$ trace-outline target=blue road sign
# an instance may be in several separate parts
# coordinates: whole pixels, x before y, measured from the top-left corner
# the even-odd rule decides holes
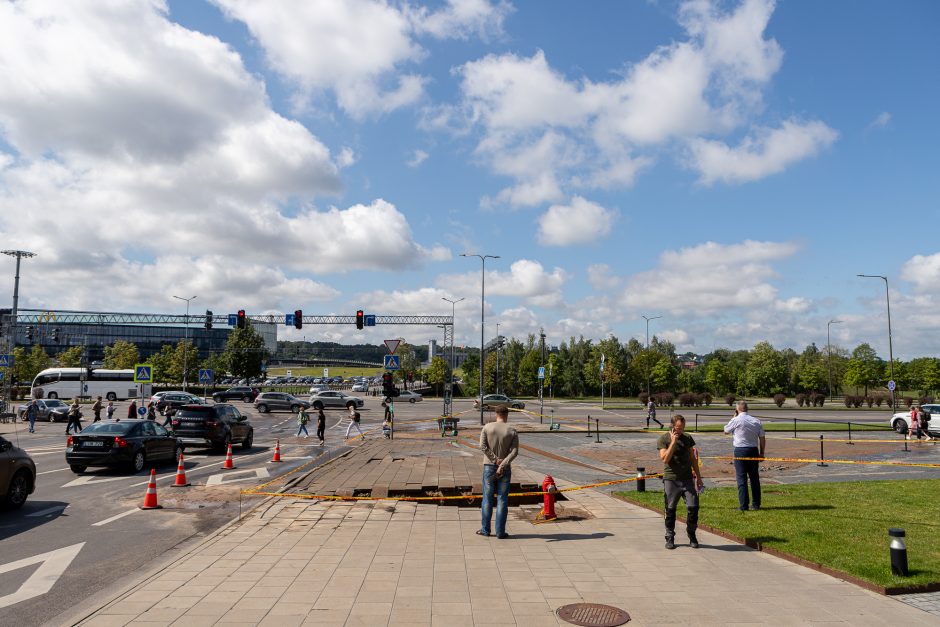
[[[285,325],[288,326],[294,326],[295,319],[295,315],[292,313],[288,314],[285,314]]]
[[[134,370],[134,383],[152,383],[152,366],[148,364],[136,364]]]
[[[5,376],[5,372],[0,372],[0,382],[2,382],[3,381]]]
[[[13,354],[2,354],[0,357],[0,367],[13,367]]]
[[[368,327],[376,326],[376,315],[364,315],[364,325]]]
[[[893,392],[896,388],[896,384],[894,380],[889,380],[888,385],[888,389]]]
[[[137,414],[141,416],[145,416],[147,413],[147,408],[143,406],[139,406],[137,410]]]
[[[237,326],[237,314],[228,314],[228,325],[233,327]]]
[[[384,355],[384,368],[387,370],[397,370],[401,369],[400,356],[398,355]]]
[[[538,378],[540,379],[544,379],[545,377],[545,368],[543,367],[539,367],[538,372]]]
[[[214,380],[214,371],[211,369],[200,369],[198,377],[199,383],[206,384],[211,384]]]

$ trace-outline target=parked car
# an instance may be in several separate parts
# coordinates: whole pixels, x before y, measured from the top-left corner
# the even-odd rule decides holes
[[[88,466],[127,466],[135,473],[142,471],[148,462],[175,461],[183,450],[183,446],[174,435],[154,421],[142,419],[140,420],[122,420],[118,422],[99,422],[90,424],[78,434],[68,437],[65,458],[72,471],[77,474],[83,473]]]
[[[308,393],[312,395],[318,392],[330,390],[330,386],[327,384],[313,384],[309,389]]]
[[[217,391],[212,394],[212,398],[216,403],[220,403],[232,400],[241,400],[246,403],[253,402],[260,392],[257,388],[246,386],[235,386],[223,391]]]
[[[186,445],[208,446],[218,451],[225,450],[229,444],[240,444],[244,450],[250,450],[253,443],[253,425],[231,404],[215,404],[213,405],[187,405],[178,410],[172,421],[173,430],[180,442]]]
[[[319,409],[335,407],[346,408],[363,408],[364,402],[362,398],[348,395],[343,392],[334,390],[327,390],[311,394],[310,399],[311,404],[315,409]]]
[[[37,404],[39,411],[37,421],[47,421],[52,422],[67,421],[67,417],[69,405],[61,400],[57,399],[38,399]],[[16,415],[21,420],[25,420],[26,409],[29,403],[18,405]]]
[[[265,413],[271,411],[284,410],[296,413],[300,407],[310,408],[311,404],[307,401],[299,399],[292,395],[284,392],[265,392],[257,396],[254,402],[255,408],[261,413]]]
[[[911,418],[911,410],[894,413],[890,420],[890,424],[896,432],[904,434],[908,433],[911,428],[912,423]],[[923,409],[929,413],[931,418],[928,424],[928,431],[931,435],[940,434],[940,404],[923,404]]]
[[[402,402],[407,401],[411,403],[419,402],[423,399],[422,395],[408,390],[400,390],[399,394],[395,400]]]
[[[351,389],[352,392],[368,392],[369,388],[368,383],[360,382],[353,385]]]
[[[184,405],[191,404],[204,404],[205,401],[202,398],[186,392],[170,392],[161,396],[154,406],[162,416],[169,412],[171,413]]]
[[[34,492],[36,481],[36,469],[35,464],[26,451],[17,447],[10,441],[0,435],[0,503],[9,508],[14,509],[20,508],[26,502],[28,495]]]
[[[483,409],[485,410],[494,409],[499,406],[504,405],[514,409],[524,409],[525,405],[523,401],[511,398],[501,394],[491,394],[483,396]],[[474,409],[480,409],[480,399],[474,399]]]

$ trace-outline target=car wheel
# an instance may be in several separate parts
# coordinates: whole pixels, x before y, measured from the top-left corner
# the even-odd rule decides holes
[[[258,404],[257,406],[257,410],[261,413],[267,413],[268,409],[267,405],[263,404]]]
[[[246,396],[242,399],[244,403],[251,403],[253,399],[249,396]]]
[[[893,424],[893,426],[896,432],[901,434],[905,434],[909,431],[906,422],[902,419],[896,419]]]
[[[250,430],[248,434],[242,443],[242,449],[246,451],[250,450],[252,448],[253,440],[253,430]]]
[[[85,465],[77,464],[73,464],[69,466],[73,473],[77,474],[81,474],[84,473],[87,467]]]
[[[21,470],[15,475],[10,483],[6,498],[6,502],[9,507],[13,509],[18,509],[26,502],[30,489],[30,477],[27,471]]]
[[[291,414],[292,413],[297,413],[299,410],[300,406],[296,404],[292,404],[290,407]]]
[[[48,422],[53,423],[55,422],[54,415],[51,411],[48,417]]]
[[[112,401],[112,402],[117,400],[117,395],[113,392],[108,392],[106,396],[107,401]]]
[[[413,398],[409,399],[409,402],[413,404],[416,402],[416,399],[412,397]]]
[[[321,401],[317,401],[313,403],[313,408],[319,411],[323,409],[323,405]]]
[[[217,403],[221,403],[223,402],[223,398],[219,395],[213,395],[213,402]]]
[[[47,398],[52,399],[57,399],[58,397],[57,393],[55,392],[50,392],[47,397]]]
[[[140,450],[135,453],[132,463],[132,467],[135,473],[142,471],[144,469],[146,462],[146,457],[144,451]]]

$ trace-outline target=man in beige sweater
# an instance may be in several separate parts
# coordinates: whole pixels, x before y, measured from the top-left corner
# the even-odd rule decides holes
[[[481,431],[480,447],[484,455],[483,482],[482,525],[476,534],[489,537],[492,514],[492,500],[495,491],[497,500],[495,529],[497,538],[504,539],[509,537],[505,530],[508,513],[508,498],[511,474],[511,462],[517,456],[519,444],[517,431],[508,424],[508,407],[502,405],[496,409],[496,421],[485,425]]]

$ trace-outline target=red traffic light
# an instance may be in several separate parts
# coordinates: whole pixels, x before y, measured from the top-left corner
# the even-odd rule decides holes
[[[242,309],[237,311],[237,322],[236,327],[240,329],[246,328],[246,311]]]
[[[356,315],[356,327],[360,330],[364,328],[364,310],[357,310]]]
[[[294,325],[296,329],[302,329],[303,323],[303,314],[302,310],[297,309],[294,313]]]

